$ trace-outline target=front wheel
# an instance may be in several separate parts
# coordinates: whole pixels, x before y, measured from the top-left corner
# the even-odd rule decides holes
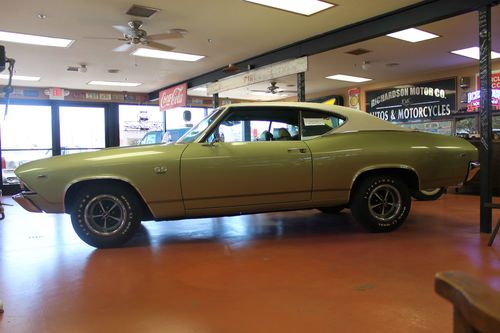
[[[429,201],[436,200],[440,197],[446,192],[446,188],[442,187],[443,188],[438,188],[423,190],[413,192],[412,195],[415,199],[422,201]]]
[[[73,227],[78,236],[85,242],[90,245],[99,248],[103,248],[118,247],[127,241],[134,235],[137,230],[141,220],[140,205],[135,194],[126,187],[117,185],[109,188],[103,188],[96,185],[92,185],[84,188],[75,200],[71,214],[71,218]]]
[[[387,232],[392,231],[399,227],[405,220],[408,215],[411,205],[411,198],[407,186],[397,177],[386,175],[371,176],[363,180],[355,190],[351,199],[351,211],[356,220],[372,232]]]

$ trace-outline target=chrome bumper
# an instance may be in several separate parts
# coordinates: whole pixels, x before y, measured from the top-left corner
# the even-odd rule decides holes
[[[30,212],[35,212],[39,213],[44,212],[39,208],[28,198],[30,193],[31,192],[23,192],[13,196],[12,199],[15,201],[22,207],[26,210]]]
[[[466,182],[470,181],[479,171],[480,169],[480,163],[477,161],[471,161],[473,162],[469,162],[469,165],[467,175],[465,179],[465,183]]]

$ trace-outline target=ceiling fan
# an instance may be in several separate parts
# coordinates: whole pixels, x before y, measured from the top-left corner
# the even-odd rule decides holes
[[[286,90],[282,89],[278,86],[276,81],[272,81],[271,80],[270,85],[266,90],[251,90],[251,92],[262,92],[271,94],[286,93],[296,93],[296,91],[294,90]]]
[[[171,29],[164,33],[148,35],[146,31],[142,29],[143,22],[138,20],[129,21],[127,26],[121,25],[114,25],[113,28],[123,33],[123,38],[115,38],[118,40],[126,42],[112,50],[116,52],[125,52],[137,45],[141,45],[163,51],[171,51],[174,47],[156,42],[157,40],[174,39],[181,38],[188,32],[183,29]]]

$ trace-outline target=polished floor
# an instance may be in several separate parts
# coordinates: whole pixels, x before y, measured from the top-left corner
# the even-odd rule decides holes
[[[405,225],[390,234],[370,234],[354,223],[348,210],[334,217],[311,210],[223,218],[144,223],[141,232],[123,249],[96,250],[81,242],[74,233],[68,216],[26,213],[19,206],[5,207],[6,218],[0,224],[0,297],[6,311],[0,315],[0,333],[47,332],[214,332],[452,332],[452,306],[433,291],[433,276],[437,271],[457,270],[466,272],[500,291],[500,235],[491,248],[487,246],[489,235],[479,233],[479,200],[477,196],[449,194],[434,202],[413,202],[412,211]],[[498,209],[494,214],[495,224],[500,216]],[[12,199],[3,197],[3,202],[12,203]]]

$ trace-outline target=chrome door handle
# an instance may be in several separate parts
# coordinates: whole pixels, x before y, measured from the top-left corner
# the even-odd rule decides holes
[[[297,151],[301,153],[305,153],[308,151],[304,148],[288,148],[288,152],[293,152]]]

